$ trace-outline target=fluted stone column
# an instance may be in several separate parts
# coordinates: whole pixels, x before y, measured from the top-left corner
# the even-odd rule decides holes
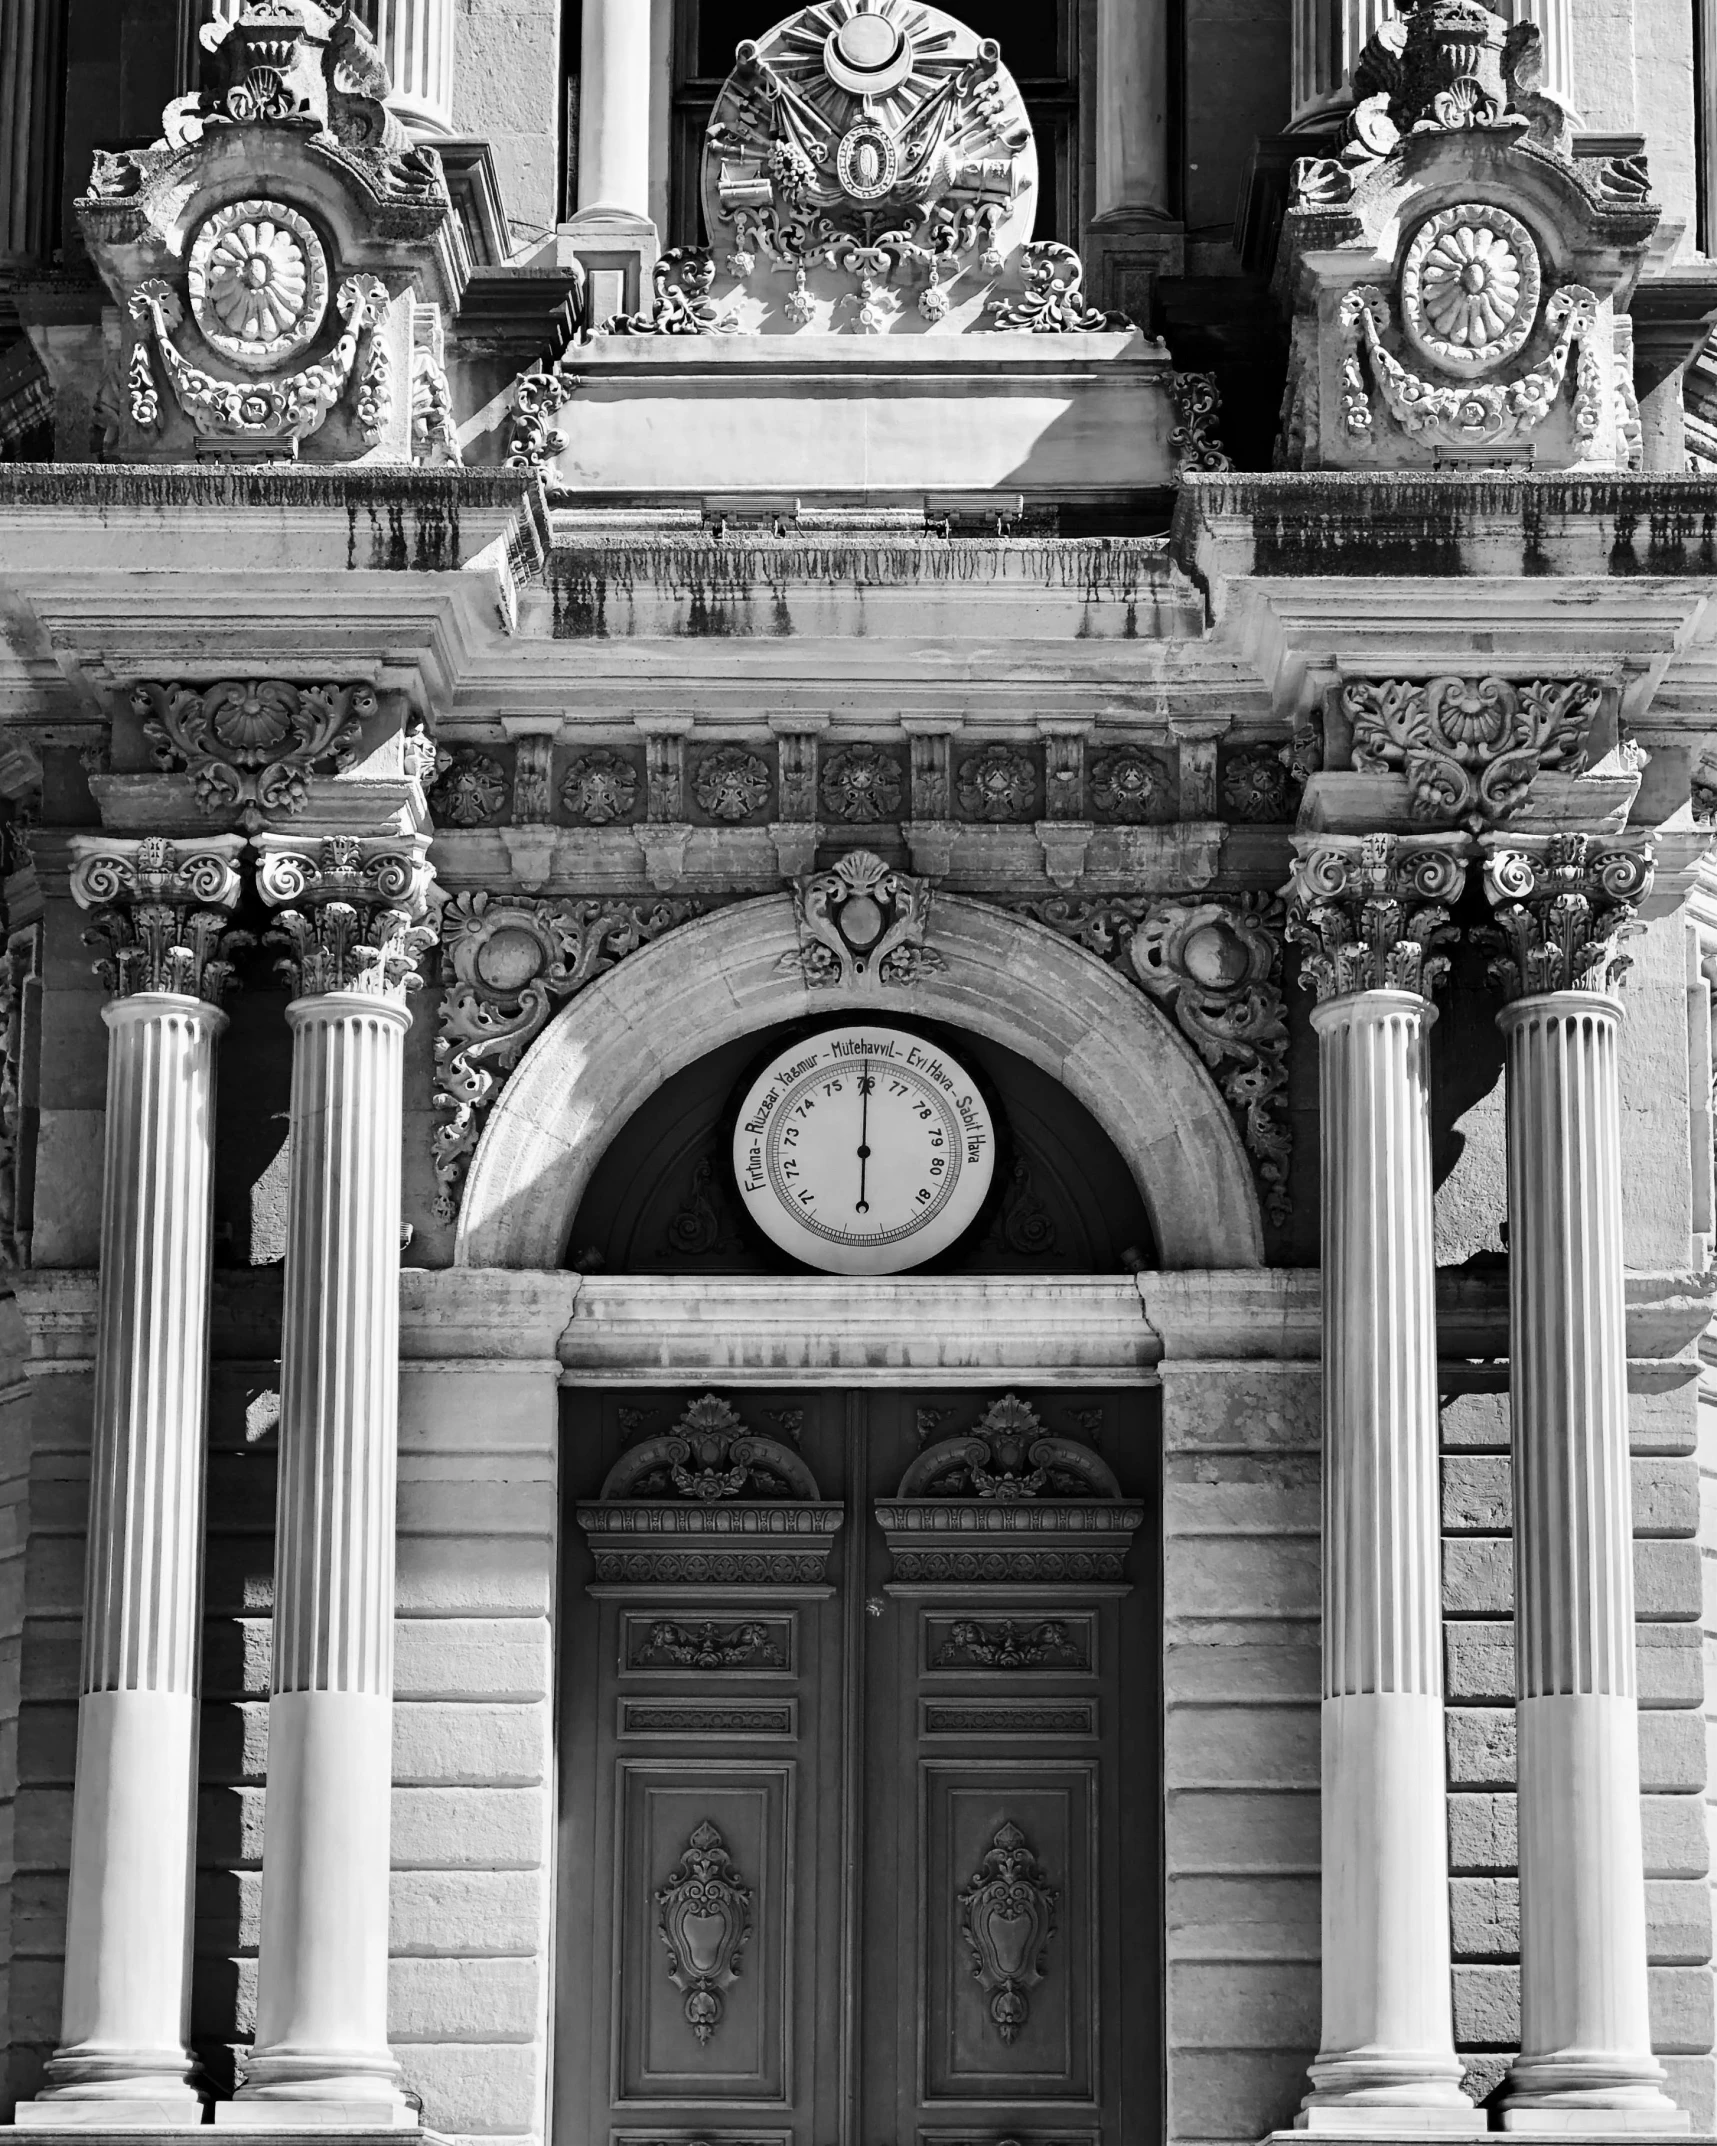
[[[1442,1670],[1436,1347],[1427,1062],[1431,990],[1448,966],[1437,951],[1466,874],[1462,837],[1315,836],[1297,838],[1289,935],[1305,948],[1301,974],[1316,989],[1320,1063],[1324,1335],[1324,1443],[1322,1793],[1322,2036],[1298,2126],[1312,2132],[1479,2132],[1486,2120],[1462,2092],[1452,2030]]]
[[[98,968],[114,997],[103,1013],[110,1032],[85,1602],[61,2036],[40,2100],[19,2107],[19,2125],[197,2123],[202,2099],[188,2042],[214,1130],[214,1044],[227,1022],[218,1002],[228,980],[240,836],[189,843],[73,837],[72,896],[95,916],[91,941],[108,949]]]
[[[447,136],[453,132],[451,113],[456,13],[453,0],[376,0],[375,39],[394,86],[388,101],[390,108],[415,135]]]
[[[293,1047],[274,1626],[256,2039],[238,2100],[217,2109],[217,2122],[257,2127],[325,2120],[382,2127],[415,2125],[387,2039],[387,1999],[393,1592],[396,1469],[402,1045],[409,1018],[404,998],[422,945],[428,876],[419,840],[263,836],[258,837],[260,892],[280,913],[276,934],[297,993],[288,1009]]]
[[[1536,2132],[1686,2131],[1690,2119],[1668,2100],[1650,2037],[1640,1800],[1624,1302],[1618,1058],[1617,938],[1651,885],[1652,855],[1645,843],[1577,836],[1486,837],[1485,881],[1503,950],[1491,968],[1507,1002],[1499,1018],[1507,1046],[1512,1442],[1514,1475],[1522,2039],[1503,2108],[1503,2128]]]

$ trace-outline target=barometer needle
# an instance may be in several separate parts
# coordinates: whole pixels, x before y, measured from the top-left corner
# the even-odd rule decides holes
[[[872,1084],[868,1071],[868,1061],[861,1061],[859,1084],[861,1099],[861,1138],[857,1153],[860,1163],[860,1179],[859,1194],[855,1211],[860,1214],[868,1213],[868,1202],[865,1196],[867,1166],[871,1151],[868,1145],[868,1099]]]

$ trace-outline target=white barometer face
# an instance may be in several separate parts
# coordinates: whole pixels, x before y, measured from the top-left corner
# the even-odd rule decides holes
[[[734,1139],[735,1178],[750,1215],[776,1245],[809,1265],[838,1274],[883,1275],[912,1269],[950,1246],[974,1220],[991,1187],[996,1137],[989,1109],[969,1073],[944,1050],[918,1036],[892,1028],[853,1025],[830,1029],[784,1049],[752,1087],[739,1112]]]

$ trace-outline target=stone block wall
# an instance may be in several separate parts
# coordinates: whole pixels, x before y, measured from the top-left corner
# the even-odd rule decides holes
[[[0,2018],[10,2018],[13,1998],[12,1964],[16,1935],[16,1815],[22,1640],[26,1600],[26,1558],[29,1529],[29,1487],[30,1415],[24,1367],[28,1344],[13,1296],[0,1297]],[[5,2103],[5,2078],[0,2075],[0,2107]]]

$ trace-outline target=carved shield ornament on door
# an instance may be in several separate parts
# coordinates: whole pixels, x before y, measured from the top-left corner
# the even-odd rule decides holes
[[[991,1996],[989,2014],[1004,2044],[1013,2044],[1029,2017],[1028,1991],[1042,1981],[1047,1970],[1049,1941],[1055,1930],[1058,1893],[1044,1882],[1042,1870],[1021,1829],[1005,1821],[959,1899],[962,1933],[971,1958],[973,1975]]]
[[[697,1825],[667,1885],[657,1891],[658,1930],[669,1956],[669,1978],[685,1995],[684,2013],[700,2045],[708,2045],[723,2016],[723,1992],[739,1975],[739,1958],[752,1933],[751,1892],[732,1863],[719,1829],[707,1820]]]

